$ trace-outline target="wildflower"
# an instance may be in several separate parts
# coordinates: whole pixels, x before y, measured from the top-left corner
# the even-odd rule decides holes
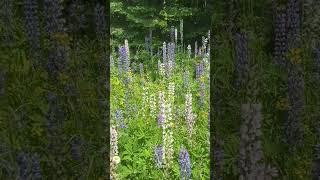
[[[26,31],[28,42],[30,49],[32,55],[33,53],[36,62],[34,63],[39,63],[40,59],[39,55],[40,47],[40,33],[39,18],[37,15],[38,8],[38,4],[36,0],[25,0],[24,4],[24,8],[25,20]]]
[[[275,58],[278,64],[284,66],[286,63],[284,54],[285,55],[286,53],[288,48],[287,39],[287,33],[286,20],[287,18],[286,13],[284,10],[278,9],[276,15],[275,36],[274,55]]]
[[[111,135],[110,138],[111,151],[110,154],[111,152],[111,157],[119,155],[118,154],[118,135],[115,127],[113,125],[110,130]]]
[[[161,168],[163,167],[164,155],[164,150],[161,144],[160,146],[156,146],[154,149],[154,157],[156,165],[157,168]]]
[[[170,103],[174,103],[175,91],[175,87],[174,82],[169,82],[168,89],[168,98]]]
[[[127,73],[130,69],[130,53],[129,48],[128,41],[126,38],[124,46],[125,50],[125,56],[123,56],[125,61],[125,70]]]
[[[120,80],[122,76],[122,58],[124,49],[121,45],[121,47],[119,47],[119,51],[118,66],[118,76]]]
[[[42,179],[41,172],[40,162],[40,158],[38,154],[36,153],[34,154],[33,154],[31,158],[32,160],[32,179],[37,180],[38,180]]]
[[[191,164],[189,154],[187,150],[183,148],[181,148],[180,151],[179,156],[180,172],[180,176],[182,180],[190,180],[191,178]]]
[[[174,41],[175,39],[175,30],[174,26],[171,26],[170,33],[170,38],[172,43],[176,42]]]
[[[165,96],[164,92],[160,91],[159,94],[159,107],[158,122],[158,127],[162,127],[163,128],[166,117],[165,110],[165,99],[164,95]]]
[[[165,65],[166,64],[162,63],[160,65],[160,72],[159,70],[160,76],[164,77],[165,73]]]
[[[112,55],[110,53],[110,67],[113,68],[114,66],[114,60]]]

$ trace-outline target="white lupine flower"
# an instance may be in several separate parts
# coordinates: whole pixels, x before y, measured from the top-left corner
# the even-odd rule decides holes
[[[118,154],[118,135],[115,127],[113,125],[110,130],[111,136],[110,136],[111,152],[110,152],[112,157],[115,156],[119,155]]]
[[[188,53],[188,57],[191,58],[191,47],[190,43],[187,47]]]

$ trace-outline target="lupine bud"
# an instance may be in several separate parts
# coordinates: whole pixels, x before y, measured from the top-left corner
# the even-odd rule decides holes
[[[167,50],[166,52],[167,47],[166,42],[163,42],[162,53],[163,51],[163,62],[166,66],[167,62]]]
[[[180,176],[182,180],[190,180],[191,178],[191,164],[189,154],[187,150],[183,148],[181,148],[180,151],[179,156],[180,172]]]
[[[175,44],[177,44],[178,38],[178,31],[176,27],[175,29]]]
[[[171,26],[170,33],[170,38],[172,43],[174,43],[175,37],[175,30],[174,26]]]
[[[196,40],[195,45],[195,52],[194,50],[195,57],[197,57],[198,51],[198,45]]]
[[[154,158],[156,163],[156,167],[158,168],[162,168],[163,167],[164,157],[164,150],[162,146],[161,145],[156,147],[155,146],[154,153]]]
[[[129,49],[128,40],[125,40],[125,46],[124,44],[125,52],[125,56],[122,56],[125,58],[123,59],[125,62],[125,69],[126,73],[128,73],[130,69],[130,53]]]

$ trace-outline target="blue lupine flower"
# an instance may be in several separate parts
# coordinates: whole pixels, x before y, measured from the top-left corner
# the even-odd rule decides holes
[[[37,0],[25,0],[24,5],[25,24],[27,37],[31,53],[35,58],[39,58],[39,54],[38,54],[40,50],[40,34],[39,17],[37,16],[38,6]],[[37,61],[39,61],[39,59],[34,59]]]
[[[187,150],[185,149],[180,149],[179,159],[180,167],[180,176],[182,180],[190,180],[191,178],[191,164],[189,154]]]
[[[24,153],[19,153],[17,159],[18,164],[19,168],[19,178],[22,180],[27,180],[28,178],[29,173],[28,166],[28,159],[26,154]]]
[[[156,167],[158,168],[162,168],[163,166],[164,156],[163,156],[164,154],[163,147],[161,144],[160,146],[156,146],[154,150],[154,158],[156,163]]]
[[[32,162],[32,180],[38,180],[42,179],[41,173],[40,160],[40,156],[36,153],[34,154],[33,154],[31,158]]]

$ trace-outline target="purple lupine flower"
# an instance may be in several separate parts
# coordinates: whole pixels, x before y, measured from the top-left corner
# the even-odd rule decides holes
[[[302,69],[301,69],[297,67],[291,67],[293,68],[289,70],[288,79],[288,94],[289,98],[290,106],[288,113],[288,118],[286,122],[286,136],[287,136],[286,140],[288,144],[289,146],[290,144],[290,151],[294,151],[298,145],[301,145],[303,138],[302,140],[303,133],[302,131],[300,119],[302,114],[305,102],[304,101],[304,82]]]
[[[71,145],[71,155],[73,160],[76,161],[81,161],[82,157],[81,159],[83,151],[84,141],[81,137],[76,137],[72,140]]]
[[[201,80],[200,83],[200,105],[203,106],[204,105],[205,93],[205,84],[203,80]]]
[[[103,6],[99,4],[97,4],[95,8],[95,14],[96,30],[96,35],[99,42],[101,43],[105,42],[106,38],[106,19],[105,10]]]
[[[285,10],[281,9],[278,9],[276,13],[275,35],[274,56],[276,61],[279,65],[284,66],[288,63],[285,60],[285,54],[286,54],[288,49],[287,38],[287,30],[286,23],[287,16]]]
[[[236,36],[236,74],[237,76],[235,81],[235,85],[236,89],[240,89],[242,87],[246,85],[249,68],[248,55],[248,41],[246,35],[244,34],[237,33]]]
[[[189,154],[187,150],[183,148],[181,148],[180,151],[179,156],[180,172],[180,176],[182,180],[190,180],[191,178],[191,164]]]
[[[32,180],[38,180],[42,179],[41,173],[40,160],[40,156],[36,153],[34,153],[31,158],[32,162]]]
[[[45,26],[45,30],[47,34],[47,36],[51,39],[54,34],[54,33],[65,32],[64,25],[64,19],[62,19],[62,5],[61,5],[59,0],[45,0],[44,3],[45,21],[46,22]]]
[[[33,54],[34,57],[36,62],[33,63],[37,64],[40,63],[39,55],[40,47],[40,33],[39,18],[37,14],[38,12],[38,4],[36,0],[25,0],[24,3],[25,26],[28,42],[30,49],[30,53]]]
[[[123,115],[121,110],[119,108],[116,112],[116,119],[118,123],[121,128],[126,128],[129,126],[125,125]]]
[[[19,168],[19,179],[23,180],[27,180],[29,175],[28,159],[26,154],[24,153],[19,153],[17,159],[18,164]]]
[[[157,168],[161,168],[163,167],[164,159],[164,150],[162,145],[158,145],[160,146],[156,146],[154,149],[154,157],[156,165]]]

